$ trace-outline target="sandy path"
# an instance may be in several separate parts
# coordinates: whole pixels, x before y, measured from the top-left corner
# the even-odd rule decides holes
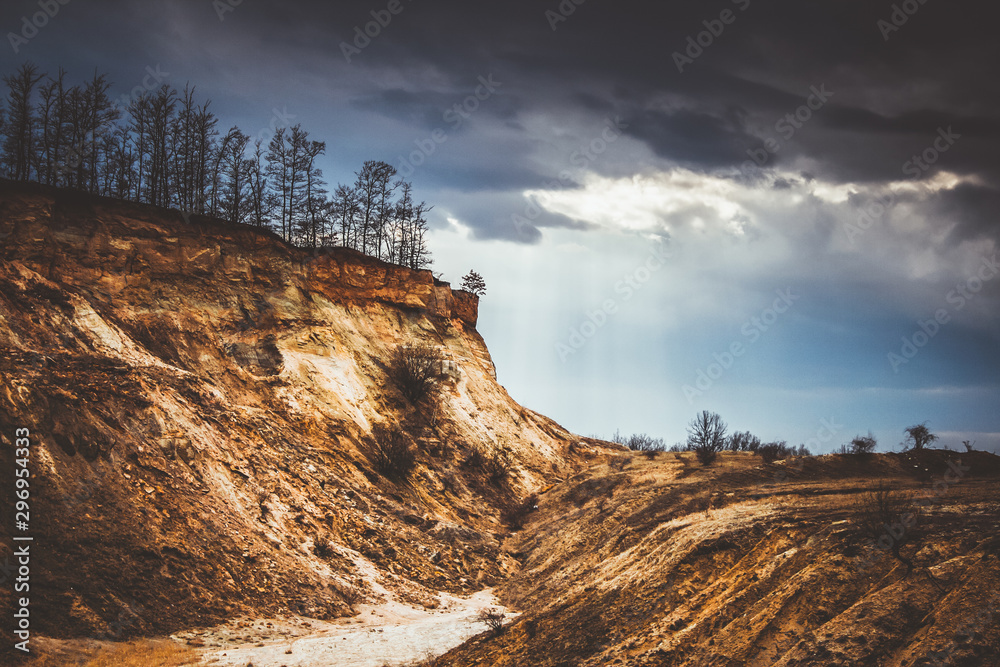
[[[323,665],[342,667],[380,667],[385,664],[398,665],[440,655],[486,629],[484,625],[474,620],[482,608],[498,607],[491,590],[485,590],[466,598],[440,593],[441,605],[436,609],[415,608],[394,602],[377,605],[359,605],[360,614],[356,617],[328,622],[293,618],[235,622],[204,631],[175,636],[180,639],[196,637],[198,642],[204,642],[203,657],[205,664],[244,667],[251,662],[256,667],[311,667]]]

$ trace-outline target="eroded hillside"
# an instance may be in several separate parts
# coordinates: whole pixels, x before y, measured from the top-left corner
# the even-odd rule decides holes
[[[449,653],[435,665],[583,665],[765,667],[852,665],[911,667],[923,665],[1000,666],[1000,458],[989,453],[927,452],[862,456],[833,455],[766,463],[747,453],[723,454],[714,466],[703,468],[692,453],[650,455],[619,454],[545,491],[528,527],[504,545],[523,566],[502,588],[501,600],[524,613],[499,637],[482,636]],[[926,501],[913,528],[914,546],[906,548],[917,568],[908,576],[900,561],[866,547],[857,530],[855,503],[877,478]]]
[[[423,273],[390,266],[350,251],[311,253],[290,247],[266,233],[154,208],[7,183],[0,186],[0,402],[3,470],[12,470],[14,428],[32,430],[32,532],[36,539],[32,592],[34,631],[50,636],[123,638],[135,634],[164,633],[248,614],[291,612],[324,619],[350,614],[352,603],[392,595],[405,602],[434,606],[436,591],[472,592],[505,580],[518,565],[499,548],[508,511],[551,476],[570,473],[601,445],[581,446],[557,424],[516,404],[496,382],[492,360],[476,328],[477,299]],[[397,345],[427,344],[443,352],[447,377],[435,409],[413,406],[387,378],[386,362]],[[378,474],[373,463],[372,429],[375,424],[402,425],[417,450],[417,466],[410,479],[394,482]],[[509,451],[514,465],[507,476],[486,475],[475,455]],[[0,530],[7,545],[11,523],[6,520]]]
[[[477,301],[424,273],[390,266],[349,251],[306,253],[258,230],[83,195],[0,184],[0,468],[12,470],[14,429],[32,431],[32,629],[46,637],[120,640],[135,635],[175,635],[204,660],[236,665],[375,664],[372,651],[396,642],[440,652],[482,629],[468,621],[490,601],[488,586],[518,615],[500,636],[478,635],[436,661],[434,665],[601,666],[999,665],[1000,648],[1000,460],[991,454],[935,451],[860,457],[838,455],[764,463],[757,455],[728,453],[706,468],[691,454],[641,454],[576,436],[514,402],[496,382],[494,366],[476,327]],[[859,533],[855,504],[877,479],[926,499],[906,553],[916,565],[912,573],[891,556],[873,557]],[[426,345],[442,352],[444,377],[437,401],[413,404],[389,378],[389,360],[400,345]],[[401,426],[418,457],[411,476],[394,481],[379,470],[372,434],[378,425]],[[512,466],[498,474],[488,463],[497,452],[508,452]],[[12,522],[4,519],[0,535],[8,545]],[[8,605],[11,588],[2,586],[0,601]]]

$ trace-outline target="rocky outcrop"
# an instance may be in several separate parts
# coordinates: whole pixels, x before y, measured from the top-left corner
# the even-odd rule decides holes
[[[453,292],[454,300],[454,304],[452,309],[453,317],[460,319],[474,329],[477,325],[478,319],[479,297],[466,291],[459,290]]]
[[[289,246],[270,233],[242,225],[236,226],[196,215],[186,221],[180,214],[153,207],[91,197],[76,192],[0,183],[2,227],[0,237],[4,242],[3,258],[24,265],[48,280],[70,286],[99,287],[105,296],[112,298],[127,291],[133,294],[152,291],[165,280],[204,281],[263,286],[293,286],[315,292],[341,303],[364,303],[377,301],[447,319],[458,319],[474,329],[478,318],[478,299],[435,279],[429,270],[416,271],[388,264],[346,248],[325,249],[313,252]]]

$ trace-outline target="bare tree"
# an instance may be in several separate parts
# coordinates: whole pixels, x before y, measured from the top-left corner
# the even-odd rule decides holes
[[[222,166],[219,185],[222,192],[220,199],[220,207],[223,217],[232,223],[242,223],[250,211],[250,175],[251,165],[246,156],[250,138],[234,125],[229,131],[224,139],[220,159]]]
[[[268,144],[254,143],[236,126],[219,139],[218,122],[207,101],[199,106],[193,85],[187,84],[180,94],[169,85],[130,96],[122,106],[113,101],[107,76],[97,73],[82,85],[67,87],[67,73],[61,67],[56,76],[48,78],[29,62],[3,79],[9,90],[4,104],[0,104],[0,173],[20,181],[32,180],[191,212],[223,217],[233,222],[251,221],[255,226],[274,226],[288,242],[314,247],[342,244],[375,257],[415,269],[427,268],[432,262],[426,241],[428,205],[414,200],[412,184],[396,178],[396,168],[382,161],[367,161],[361,167],[352,186],[338,186],[331,202],[319,163],[326,150],[325,142],[310,140],[308,132],[298,125],[278,130]]]
[[[217,126],[218,118],[209,110],[210,102],[206,102],[196,110],[194,120],[194,142],[192,164],[193,173],[191,201],[192,209],[199,214],[205,214],[208,200],[208,192],[210,172],[210,166],[214,161],[214,156],[217,149],[216,138],[218,134]]]
[[[62,157],[62,147],[64,123],[66,110],[65,69],[59,68],[57,75],[54,79],[50,77],[40,88],[41,103],[38,110],[38,119],[41,143],[39,181],[51,185],[57,184],[59,174],[58,167]]]
[[[32,165],[36,163],[33,100],[35,88],[45,75],[38,73],[38,68],[30,62],[25,62],[18,69],[14,75],[2,77],[8,88],[7,115],[3,145],[6,171],[13,180],[26,181],[31,179]]]
[[[725,449],[727,426],[718,414],[703,411],[691,421],[688,427],[688,448],[695,452],[698,459],[704,465],[710,465],[716,458],[718,453]]]
[[[391,183],[397,169],[386,163],[379,161],[366,161],[357,173],[354,188],[358,196],[361,243],[361,252],[381,258],[382,243],[385,232],[384,226],[387,220],[392,192],[396,189]]]
[[[305,170],[308,164],[308,133],[303,130],[300,125],[294,125],[287,133],[284,127],[278,130],[269,143],[266,159],[268,164],[267,171],[273,190],[274,211],[278,216],[279,231],[284,240],[291,241],[296,228],[296,223],[302,218],[302,212],[306,210],[306,177]]]
[[[149,100],[150,151],[148,164],[147,193],[146,202],[167,208],[171,202],[169,173],[168,169],[171,156],[168,149],[171,123],[177,103],[177,93],[171,86],[163,85]]]
[[[172,133],[175,141],[171,171],[175,201],[179,209],[186,212],[194,212],[199,191],[196,180],[198,155],[198,108],[194,96],[195,88],[187,84],[179,98],[178,112],[173,122]]]
[[[261,227],[265,226],[269,213],[267,194],[268,190],[268,182],[265,170],[262,140],[258,139],[255,143],[253,152],[249,159],[250,221],[254,226]]]
[[[147,157],[151,140],[151,126],[150,97],[148,93],[143,92],[132,99],[127,110],[129,121],[129,130],[133,146],[133,160],[135,172],[133,197],[135,201],[142,201],[143,187]]]
[[[334,193],[333,199],[331,203],[331,211],[333,218],[333,223],[339,231],[340,244],[345,247],[360,250],[360,230],[361,222],[357,191],[352,187],[344,185],[339,185]]]
[[[303,245],[314,248],[326,245],[328,234],[327,226],[329,221],[326,185],[322,177],[322,171],[316,164],[316,160],[326,152],[326,142],[310,141],[303,135],[302,142],[302,169],[305,181],[301,209],[299,213],[298,225]]]
[[[105,166],[100,158],[107,155],[107,151],[102,150],[106,136],[114,136],[114,124],[120,117],[120,112],[108,94],[110,85],[105,75],[99,75],[95,72],[94,76],[86,85],[83,91],[83,96],[85,107],[84,123],[82,129],[82,151],[86,157],[86,163],[82,166],[83,172],[80,186],[93,193],[99,192],[101,171]]]
[[[433,264],[427,244],[426,237],[428,222],[425,216],[432,208],[423,201],[409,209],[409,217],[404,224],[404,245],[401,255],[401,263],[414,270],[427,269]]]
[[[662,438],[654,438],[644,433],[640,434],[637,433],[622,439],[621,443],[630,450],[642,452],[654,452],[665,451],[665,444]]]

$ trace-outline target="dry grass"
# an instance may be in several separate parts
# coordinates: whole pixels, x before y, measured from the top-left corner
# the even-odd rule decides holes
[[[147,667],[153,665],[160,667],[178,667],[198,664],[199,658],[193,651],[169,641],[161,641],[139,640],[104,649],[88,663],[85,667]]]
[[[135,640],[101,648],[95,653],[76,659],[72,659],[65,655],[59,658],[42,656],[26,665],[33,667],[65,667],[70,664],[85,667],[179,667],[199,664],[199,657],[194,651],[168,640]]]

